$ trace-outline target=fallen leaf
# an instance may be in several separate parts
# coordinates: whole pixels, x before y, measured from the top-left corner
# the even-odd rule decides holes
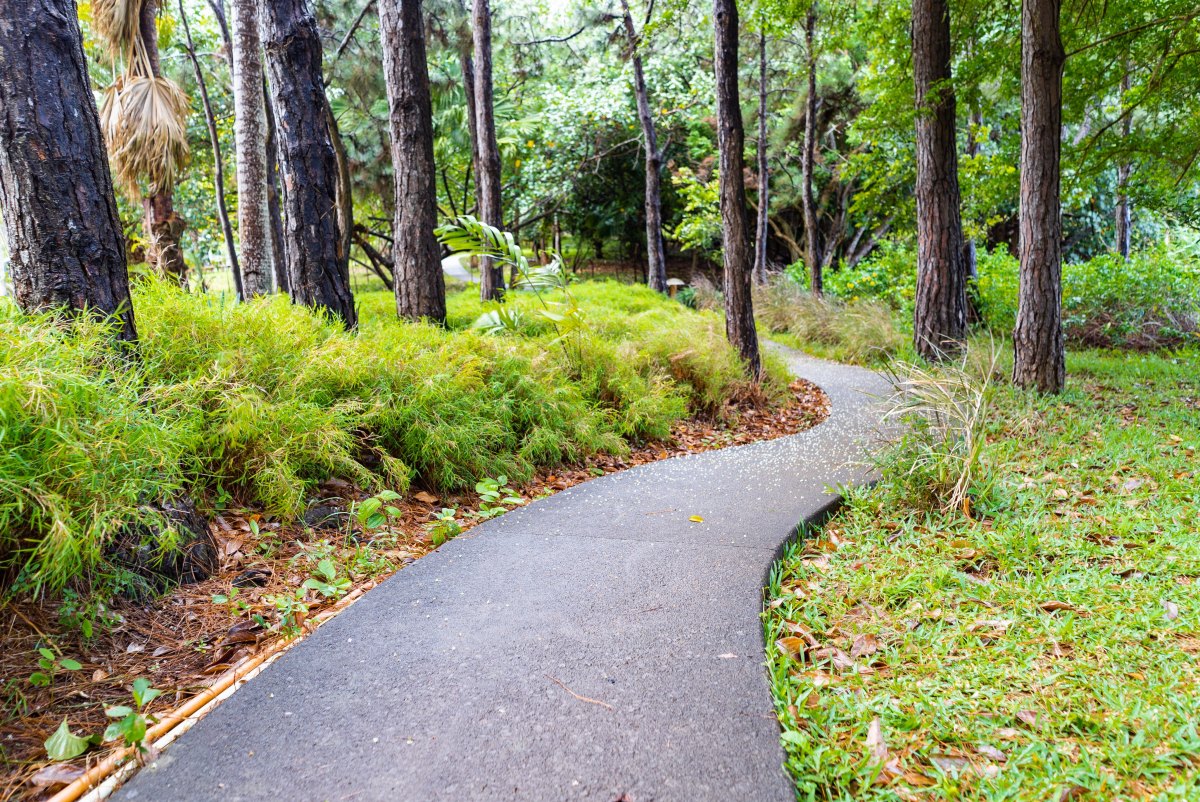
[[[107,673],[101,669],[98,668],[93,671],[92,677],[92,682],[100,682],[108,677]]]
[[[692,522],[701,523],[699,522],[704,522],[704,518],[698,515],[691,515],[688,520]]]
[[[738,657],[738,655],[733,653],[724,653],[717,656],[721,659],[734,659]]]
[[[1168,620],[1173,620],[1179,617],[1179,607],[1171,601],[1163,600],[1162,605],[1165,612],[1164,617]]]
[[[1032,711],[1023,710],[1016,712],[1016,719],[1030,727],[1036,726],[1038,718],[1038,714]]]
[[[225,556],[232,556],[241,550],[243,544],[243,540],[239,539],[230,538],[223,541],[223,552]]]
[[[875,636],[871,634],[862,634],[857,637],[852,645],[850,654],[852,658],[856,659],[860,657],[872,655],[879,650],[879,643]]]
[[[869,726],[865,744],[873,764],[881,765],[886,762],[888,754],[888,750],[883,737],[881,719],[877,717],[872,720]]]
[[[905,782],[913,786],[920,787],[931,787],[936,785],[936,781],[921,773],[913,770],[903,772],[902,778]]]
[[[1007,758],[1006,754],[1000,750],[992,746],[984,744],[977,747],[976,751],[982,755],[998,762],[1006,762]]]
[[[37,771],[29,781],[34,785],[41,788],[50,788],[69,784],[83,775],[85,769],[82,767],[59,764],[50,764]]]
[[[776,642],[777,648],[786,655],[797,660],[807,644],[800,638],[792,636],[779,638]]]
[[[413,495],[414,499],[422,503],[432,505],[438,503],[439,498],[425,491],[421,491]]]
[[[957,774],[970,769],[972,764],[967,758],[956,756],[933,756],[930,759],[934,766],[945,773],[950,774]]]
[[[1066,610],[1076,610],[1077,608],[1065,602],[1055,600],[1039,603],[1039,608],[1046,612],[1052,612]]]
[[[835,647],[825,647],[823,648],[814,650],[809,653],[809,657],[815,662],[819,662],[823,660],[829,660],[836,668],[843,669],[853,668],[854,662],[844,651]]]
[[[144,652],[145,648],[145,644],[130,643],[126,649],[126,653],[137,653]]]
[[[171,647],[168,647],[164,645],[156,648],[152,654],[152,657],[159,657],[172,651]]]
[[[789,621],[784,624],[786,629],[799,636],[811,647],[818,647],[819,643],[811,631],[799,624],[794,622]]]
[[[1067,490],[1063,488],[1056,488],[1053,492],[1053,497],[1057,499],[1066,499],[1070,496]]]

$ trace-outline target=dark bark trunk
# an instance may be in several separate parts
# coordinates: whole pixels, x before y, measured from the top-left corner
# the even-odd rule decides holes
[[[272,264],[275,280],[275,287],[277,291],[290,294],[291,290],[283,241],[283,231],[281,191],[278,175],[278,142],[273,109],[269,101],[264,104],[266,123],[266,157],[268,212],[270,227],[272,258]],[[264,76],[263,92],[266,99],[270,97]]]
[[[1128,194],[1128,186],[1132,171],[1132,165],[1127,156],[1123,156],[1117,171],[1117,200],[1115,212],[1115,249],[1121,257],[1128,259],[1131,251],[1131,229],[1132,223],[1131,206]],[[1128,147],[1132,131],[1132,113],[1127,113],[1122,123],[1122,137],[1124,144]],[[1121,83],[1122,103],[1126,102],[1124,96],[1131,88],[1131,72],[1128,62]]]
[[[815,34],[817,21],[817,4],[814,0],[808,11],[805,28],[807,89],[804,136],[802,160],[802,202],[805,233],[805,260],[809,270],[811,292],[819,297],[823,291],[823,282],[820,237],[813,186],[813,177],[815,156],[817,115]]]
[[[749,375],[756,380],[761,376],[761,363],[754,321],[751,287],[752,255],[744,181],[744,131],[739,95],[738,50],[739,31],[736,0],[714,0],[715,52],[714,56],[717,103],[717,116],[724,273],[724,295],[727,337],[738,353]]]
[[[165,276],[185,287],[188,283],[187,268],[182,249],[181,238],[187,222],[175,211],[173,203],[173,188],[168,186],[149,196],[143,198],[144,223],[147,242],[147,260]],[[145,0],[141,10],[140,33],[154,76],[162,77],[156,21],[158,0]]]
[[[1065,351],[1061,317],[1061,235],[1060,172],[1062,80],[1065,57],[1060,34],[1061,0],[1022,0],[1022,75],[1019,252],[1020,256],[1020,284],[1015,332],[1013,382],[1022,388],[1034,387],[1042,393],[1061,392],[1065,382]]]
[[[491,27],[489,0],[473,0],[472,21],[474,48],[474,97],[478,154],[476,168],[478,207],[478,218],[483,222],[498,228],[502,226],[501,181],[501,161],[495,133],[492,70]],[[485,300],[500,300],[505,290],[503,268],[491,259],[485,257],[481,262],[481,297]]]
[[[916,191],[918,249],[917,284],[914,323],[914,347],[927,360],[935,361],[959,354],[966,343],[966,275],[957,166],[956,103],[951,81],[951,44],[948,0],[913,0],[912,21],[913,69],[916,94]]]
[[[763,285],[767,284],[767,242],[769,230],[769,182],[767,105],[768,95],[767,72],[767,52],[765,28],[761,28],[759,34],[759,62],[757,162],[758,202],[755,244],[755,260],[753,273],[756,284]]]
[[[636,32],[627,0],[621,0],[625,30],[634,70],[634,87],[639,120],[642,128],[645,157],[645,197],[644,201],[647,257],[647,282],[649,287],[662,293],[667,290],[664,246],[662,231],[661,190],[662,155],[657,145],[657,138],[646,85],[641,57],[638,52],[639,38]]]
[[[354,222],[353,209],[352,181],[348,154],[340,134],[339,126],[331,108],[327,106],[327,121],[330,140],[334,150],[336,169],[336,194],[338,241],[337,249],[339,269],[348,276]]]
[[[226,202],[222,152],[215,117],[207,90],[207,85],[195,49],[183,0],[179,0],[180,19],[184,28],[187,53],[191,62],[201,96],[207,128],[214,159],[214,178],[217,212],[237,295],[243,297],[242,277]]]
[[[12,277],[17,304],[25,311],[57,309],[73,315],[85,311],[98,317],[117,316],[117,338],[132,342],[137,338],[129,294],[125,247],[95,101],[90,84],[74,0],[25,0],[6,5],[0,28],[0,110],[0,197],[11,256]]]
[[[392,256],[395,295],[398,315],[415,320],[423,318],[444,324],[446,314],[445,284],[440,262],[440,250],[434,231],[437,225],[437,200],[431,99],[425,47],[424,29],[420,0],[379,0],[385,78],[390,108],[391,148],[395,179],[395,213]]]
[[[277,124],[279,166],[284,192],[285,229],[284,246],[290,289],[294,302],[328,310],[351,329],[357,324],[356,312],[348,278],[339,248],[341,234],[338,227],[337,186],[337,164],[328,124],[328,104],[322,81],[322,52],[316,24],[307,0],[271,0],[261,5],[263,41],[271,89],[271,101]]]

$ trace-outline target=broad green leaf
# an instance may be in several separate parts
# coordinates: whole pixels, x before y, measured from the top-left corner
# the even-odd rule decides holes
[[[51,760],[58,761],[69,760],[83,754],[92,743],[92,739],[77,736],[70,731],[67,718],[65,716],[59,727],[44,743],[47,754]]]

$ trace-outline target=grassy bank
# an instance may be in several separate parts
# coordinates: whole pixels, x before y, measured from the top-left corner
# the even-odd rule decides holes
[[[108,546],[132,523],[154,517],[148,503],[184,490],[215,511],[231,504],[256,507],[286,519],[302,513],[322,479],[339,478],[369,490],[404,490],[414,483],[440,492],[470,488],[480,478],[504,475],[519,483],[536,470],[600,453],[623,453],[631,441],[666,437],[673,422],[690,415],[721,416],[726,401],[750,391],[716,315],[694,312],[643,288],[604,283],[578,288],[586,324],[579,336],[583,361],[568,362],[550,332],[531,327],[517,336],[493,336],[468,328],[480,310],[470,291],[451,298],[451,329],[398,322],[390,294],[362,294],[361,327],[354,335],[279,296],[236,305],[211,296],[189,295],[151,280],[135,288],[134,300],[141,340],[134,360],[111,350],[99,325],[80,324],[67,333],[46,319],[19,315],[9,303],[0,308],[0,572],[9,574],[18,589],[37,591],[120,580],[106,560]],[[533,300],[515,293],[511,306],[530,305]]]
[[[1172,357],[1090,352],[1070,356],[1070,388],[1062,397],[1037,399],[1002,384],[995,388],[979,477],[974,487],[977,519],[919,504],[903,460],[893,461],[877,489],[853,493],[846,509],[788,554],[775,571],[765,620],[769,661],[788,760],[801,800],[959,799],[1022,800],[1197,799],[1200,795],[1200,696],[1197,692],[1200,617],[1197,450],[1200,446],[1200,355],[1191,350]]]

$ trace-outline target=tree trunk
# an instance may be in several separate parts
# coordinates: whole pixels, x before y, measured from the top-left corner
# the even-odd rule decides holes
[[[328,124],[328,103],[322,81],[322,52],[316,24],[307,0],[273,0],[261,4],[262,32],[274,114],[278,124],[279,166],[284,192],[284,245],[290,291],[295,302],[326,310],[341,319],[348,329],[358,323],[348,276],[339,253],[340,234],[337,217],[337,166]]]
[[[184,28],[187,51],[200,90],[207,128],[214,159],[214,178],[217,212],[237,295],[243,298],[243,288],[240,267],[225,197],[225,191],[223,159],[215,116],[207,90],[207,85],[195,49],[183,0],[179,0],[180,19]]]
[[[274,285],[277,291],[290,294],[291,290],[283,241],[283,229],[281,195],[281,188],[278,176],[278,141],[274,114],[270,103],[266,101],[264,105],[266,125],[266,157],[268,212],[270,231],[273,273],[275,278]],[[265,99],[270,97],[266,81],[265,76],[262,91]]]
[[[338,231],[337,252],[339,271],[348,276],[354,224],[353,208],[352,180],[348,154],[341,136],[337,120],[331,108],[326,106],[326,115],[329,137],[334,150],[336,170],[336,189],[337,227]]]
[[[87,71],[75,0],[24,0],[6,5],[0,27],[0,107],[0,197],[11,256],[11,271],[17,305],[29,312],[52,309],[117,318],[116,337],[131,342],[137,338],[129,293],[125,247],[96,106]]]
[[[501,182],[501,161],[495,133],[492,71],[491,28],[489,0],[473,0],[472,21],[474,48],[474,97],[478,154],[476,168],[477,195],[479,204],[478,217],[481,221],[497,228],[502,227]],[[488,257],[481,260],[481,296],[484,301],[502,299],[505,287],[502,267]]]
[[[271,237],[268,194],[266,117],[263,86],[264,80],[257,0],[233,0],[232,23],[232,63],[235,122],[234,127],[235,139],[239,232],[242,254],[241,262],[244,297],[249,298],[270,292],[274,270],[273,245]]]
[[[977,107],[973,107],[969,116],[968,137],[965,150],[967,156],[973,159],[979,155],[980,150],[977,136],[983,125],[982,111]],[[974,239],[967,239],[965,245],[965,267],[969,285],[978,278],[977,258],[977,247]],[[968,318],[972,316],[970,292],[968,298]]]
[[[645,197],[644,201],[647,255],[647,284],[654,290],[664,293],[667,289],[664,246],[662,231],[661,190],[662,155],[657,145],[657,138],[649,101],[641,57],[638,51],[639,42],[627,0],[621,0],[625,30],[634,70],[634,86],[639,119],[643,133],[645,156]]]
[[[820,296],[823,292],[823,282],[820,238],[813,187],[813,178],[816,142],[817,109],[816,80],[817,65],[814,41],[817,21],[817,4],[814,0],[807,13],[805,31],[806,51],[807,91],[802,162],[802,202],[805,231],[805,259],[810,275],[810,288],[813,295]]]
[[[173,187],[164,187],[154,194],[143,198],[144,223],[147,242],[147,260],[163,274],[182,286],[187,287],[187,266],[183,256],[181,237],[187,223],[173,208]],[[156,21],[158,0],[144,0],[140,18],[140,33],[154,77],[162,77]]]
[[[1132,171],[1132,165],[1127,156],[1123,156],[1117,171],[1117,200],[1115,212],[1115,232],[1116,236],[1115,249],[1122,258],[1128,259],[1131,251],[1131,207],[1127,190]],[[1128,148],[1132,132],[1132,113],[1128,112],[1122,123],[1122,140]],[[1131,89],[1131,71],[1127,60],[1121,84],[1123,105],[1125,101],[1124,95]]]
[[[714,0],[715,52],[715,71],[720,185],[719,190],[722,225],[724,275],[724,295],[727,337],[740,356],[749,375],[756,381],[761,375],[761,363],[754,320],[751,290],[752,254],[744,181],[744,131],[739,95],[738,54],[739,31],[736,0]]]
[[[927,360],[936,361],[958,354],[966,343],[966,275],[957,166],[956,103],[951,81],[951,42],[948,0],[913,0],[912,21],[913,69],[916,94],[916,191],[918,249],[917,284],[914,323],[914,347]]]
[[[379,0],[384,71],[390,110],[391,148],[395,179],[395,215],[392,252],[394,285],[398,315],[415,320],[424,318],[443,324],[446,316],[445,284],[440,262],[440,250],[434,231],[437,225],[437,200],[431,99],[425,47],[424,28],[420,0]]]
[[[767,242],[769,231],[769,183],[767,105],[768,98],[766,33],[764,26],[759,33],[759,60],[757,164],[758,202],[755,244],[755,259],[753,273],[755,282],[761,286],[767,284]]]
[[[1065,57],[1060,35],[1061,0],[1022,0],[1022,73],[1019,252],[1020,256],[1020,282],[1015,332],[1013,382],[1023,388],[1035,387],[1044,394],[1062,391],[1065,381],[1065,351],[1061,317],[1061,243],[1060,162],[1062,98],[1062,80]]]

